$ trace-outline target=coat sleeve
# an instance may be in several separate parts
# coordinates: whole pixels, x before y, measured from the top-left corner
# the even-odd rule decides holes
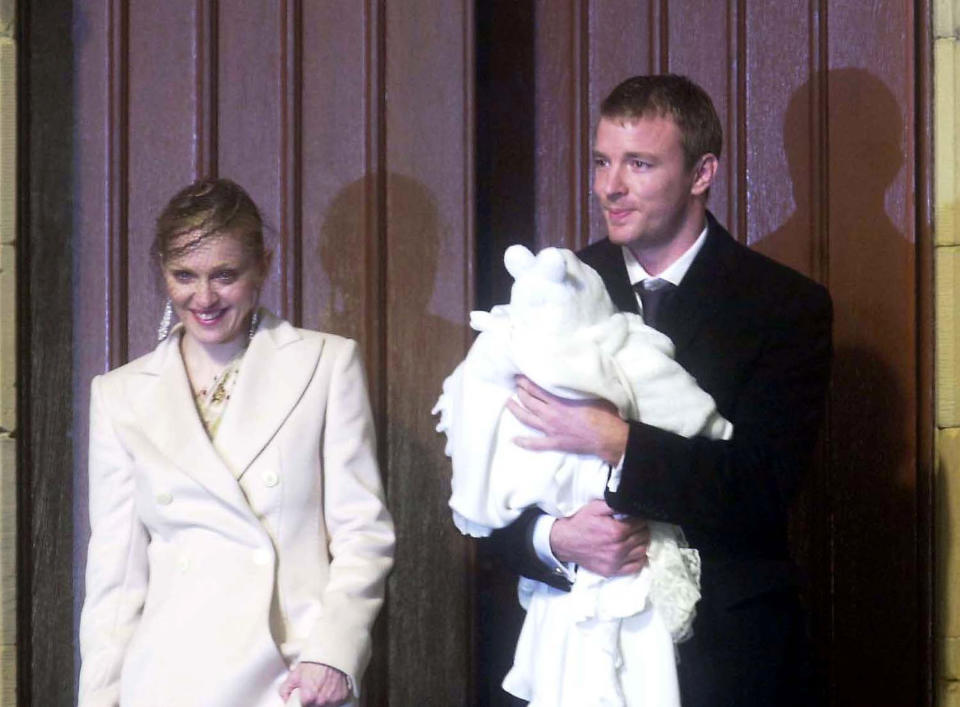
[[[770,531],[782,532],[786,511],[813,451],[822,419],[832,353],[831,331],[832,312],[829,294],[817,286],[783,304],[762,336],[758,357],[750,363],[744,382],[738,388],[733,410],[727,416],[734,424],[733,438],[722,442],[701,437],[686,438],[642,423],[631,422],[620,487],[615,493],[607,492],[607,503],[617,511],[682,525],[687,529],[697,527],[714,535],[737,541]]]
[[[328,664],[351,676],[355,689],[369,660],[371,649],[370,631],[383,600],[385,580],[393,561],[394,533],[392,520],[387,510],[376,457],[376,440],[363,369],[356,343],[350,340],[338,356],[332,372],[322,441],[324,514],[329,540],[331,562],[328,581],[321,598],[322,612],[301,653],[301,660]]]
[[[80,621],[79,637],[82,663],[80,674],[78,707],[115,707],[119,705],[120,675],[127,645],[138,624],[146,593],[148,578],[147,548],[148,535],[136,512],[132,460],[119,441],[105,405],[102,378],[97,376],[92,382],[89,451],[89,510],[91,530],[86,567],[86,593]]]

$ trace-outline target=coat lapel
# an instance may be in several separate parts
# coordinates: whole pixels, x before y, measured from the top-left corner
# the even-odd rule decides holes
[[[615,306],[621,311],[630,312],[639,314],[639,309],[634,292],[630,283],[621,248],[613,244],[608,240],[604,240],[597,243],[578,254],[585,262],[596,270],[601,277]]]
[[[707,211],[708,229],[707,238],[676,291],[662,303],[659,318],[659,328],[672,339],[677,350],[682,350],[690,341],[705,322],[709,321],[722,301],[729,276],[730,245],[734,242],[729,233]],[[605,240],[592,245],[580,254],[584,261],[600,274],[615,305],[622,311],[639,313],[635,295],[632,289],[620,247]]]
[[[206,488],[215,496],[246,513],[249,509],[240,488],[209,440],[198,414],[179,348],[179,329],[174,329],[149,357],[141,371],[135,375],[129,399],[139,421],[139,426],[162,454],[176,467]]]
[[[227,465],[237,478],[241,477],[274,436],[302,396],[313,376],[323,347],[322,339],[305,339],[288,323],[261,309],[263,316],[257,335],[253,338],[242,362],[235,387],[216,436],[216,446]]]
[[[706,241],[671,298],[664,301],[658,318],[661,330],[670,337],[678,351],[683,350],[704,324],[710,321],[723,301],[729,275],[727,264],[729,248],[733,241],[729,233],[707,211],[708,229]]]

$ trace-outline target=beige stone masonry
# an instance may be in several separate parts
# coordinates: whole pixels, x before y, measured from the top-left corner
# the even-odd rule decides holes
[[[9,37],[13,37],[14,31],[16,0],[0,0],[0,36]]]
[[[960,392],[955,382],[960,380],[960,313],[956,304],[960,302],[960,246],[939,246],[935,248],[936,312],[936,383],[937,423],[940,428],[960,427]]]
[[[960,707],[960,0],[933,0],[933,21],[934,94],[933,101],[934,143],[934,229],[936,345],[936,422],[938,427],[935,484],[936,507],[935,512],[936,555],[935,610],[937,617],[937,704],[941,707]]]
[[[934,38],[934,141],[935,147],[934,174],[936,198],[935,225],[935,245],[960,245],[960,234],[957,229],[960,191],[958,185],[960,158],[960,111],[957,106],[960,99],[960,44],[954,35]]]
[[[939,597],[939,632],[943,639],[941,654],[941,675],[948,680],[960,680],[960,592],[955,591],[960,587],[960,475],[956,474],[960,466],[960,428],[940,430],[938,437],[938,456],[935,478],[937,500],[936,515],[938,521],[936,531],[937,553],[936,581]]]
[[[15,347],[16,299],[15,254],[16,226],[16,66],[16,48],[13,38],[0,37],[0,434],[14,430],[16,426],[16,370]]]
[[[14,471],[16,467],[16,441],[4,435],[0,440],[0,638],[0,706],[9,707],[16,705],[16,677],[17,665],[16,626],[16,512],[16,488]]]

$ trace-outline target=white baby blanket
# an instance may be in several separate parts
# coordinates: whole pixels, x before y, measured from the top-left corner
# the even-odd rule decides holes
[[[483,536],[514,521],[527,506],[536,505],[553,516],[567,516],[620,482],[616,473],[608,480],[608,466],[598,458],[550,451],[530,452],[513,444],[514,437],[536,434],[511,415],[504,405],[515,392],[515,378],[520,372],[549,391],[568,397],[609,399],[624,418],[638,420],[686,436],[731,437],[733,426],[718,413],[713,400],[672,357],[673,345],[665,335],[645,325],[639,315],[617,312],[598,274],[567,250],[547,248],[535,256],[522,246],[510,247],[504,261],[514,280],[510,304],[471,314],[471,326],[480,332],[463,363],[446,379],[434,412],[441,415],[437,430],[447,433],[446,451],[453,463],[451,506],[456,527],[468,535]],[[678,526],[652,522],[648,567],[637,575],[606,579],[580,568],[569,594],[525,578],[520,581],[520,600],[528,611],[511,671],[504,680],[504,688],[536,706],[606,705],[631,707],[679,705],[673,642],[688,637],[699,595],[699,555],[687,546]]]

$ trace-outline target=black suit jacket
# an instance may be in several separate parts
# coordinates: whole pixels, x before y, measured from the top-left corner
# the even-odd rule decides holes
[[[621,484],[617,492],[607,494],[607,503],[617,511],[681,525],[691,546],[700,552],[703,567],[702,594],[692,640],[680,645],[680,676],[684,705],[810,704],[810,668],[803,617],[796,594],[797,575],[787,553],[787,511],[813,450],[822,418],[831,357],[831,301],[824,287],[736,242],[709,213],[707,239],[678,288],[661,306],[658,327],[674,341],[677,360],[715,400],[719,411],[735,425],[732,440],[689,439],[639,422],[631,422]],[[519,573],[559,586],[563,585],[535,558],[530,537],[538,511],[530,509],[509,527],[495,533],[492,540],[506,563]],[[615,304],[623,311],[638,311],[619,246],[605,240],[585,248],[578,255],[600,273]]]

